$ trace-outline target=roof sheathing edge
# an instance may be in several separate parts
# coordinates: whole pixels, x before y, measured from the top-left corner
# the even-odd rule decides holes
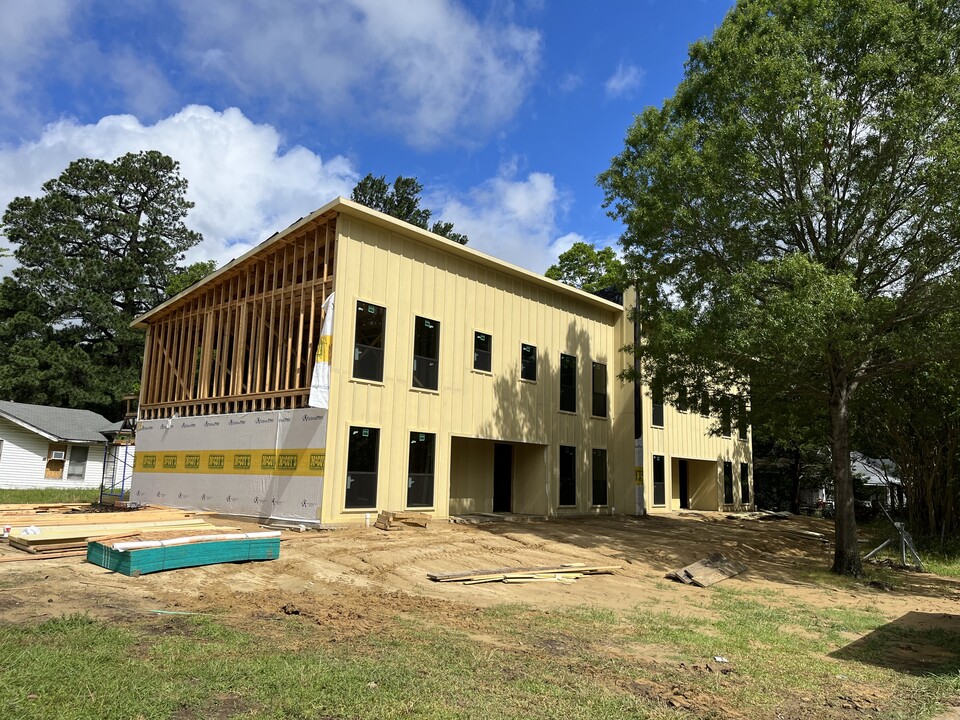
[[[273,234],[241,256],[232,260],[222,267],[159,305],[133,320],[129,326],[139,328],[146,327],[150,318],[237,268],[250,258],[265,251],[271,246],[327,214],[336,212],[345,213],[415,238],[423,243],[516,277],[611,312],[622,312],[623,308],[615,303],[524,269],[479,251],[464,246],[411,224],[342,197],[338,197],[314,212],[300,219],[283,230]]]

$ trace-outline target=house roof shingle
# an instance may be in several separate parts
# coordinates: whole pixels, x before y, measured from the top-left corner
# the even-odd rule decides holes
[[[97,413],[91,411],[27,404],[8,401],[0,401],[0,416],[62,442],[77,442],[84,443],[105,442],[105,437],[100,433],[111,426],[110,421]]]

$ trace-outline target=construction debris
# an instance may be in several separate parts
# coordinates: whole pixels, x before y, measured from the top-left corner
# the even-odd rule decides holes
[[[427,577],[436,582],[461,582],[466,585],[494,582],[514,583],[551,582],[570,583],[585,575],[612,574],[622,566],[588,566],[582,563],[570,563],[557,566],[551,566],[520,568],[505,568],[444,573],[428,573]]]
[[[734,560],[729,560],[719,553],[715,553],[703,559],[679,570],[668,573],[665,577],[686,584],[690,584],[700,587],[706,587],[744,572],[748,569],[746,565]]]
[[[426,528],[431,516],[425,513],[413,512],[381,511],[373,527],[386,531],[402,530],[409,527],[419,527]]]

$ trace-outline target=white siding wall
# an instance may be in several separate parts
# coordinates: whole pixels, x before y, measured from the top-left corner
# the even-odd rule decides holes
[[[0,450],[0,488],[16,489],[45,487],[54,488],[71,488],[75,487],[92,488],[99,487],[102,475],[104,451],[103,446],[90,446],[85,475],[82,481],[77,479],[66,479],[69,468],[70,447],[69,446],[62,480],[49,480],[44,477],[47,456],[50,443],[46,438],[0,417],[0,439],[2,443]]]

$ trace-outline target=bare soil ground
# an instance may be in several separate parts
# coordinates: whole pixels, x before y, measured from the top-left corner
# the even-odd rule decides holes
[[[539,608],[589,606],[627,612],[641,602],[690,617],[711,612],[702,601],[705,590],[664,580],[664,574],[718,551],[747,564],[749,571],[722,584],[740,589],[770,591],[771,603],[797,600],[821,608],[857,608],[869,603],[892,622],[916,612],[933,630],[939,621],[952,632],[960,632],[960,581],[926,574],[905,573],[899,587],[833,584],[818,581],[818,572],[831,564],[832,545],[782,532],[786,528],[816,530],[830,536],[833,527],[827,521],[799,517],[781,521],[730,520],[717,513],[681,513],[663,517],[570,519],[541,522],[501,522],[477,527],[436,522],[428,528],[386,532],[371,528],[285,534],[279,561],[217,565],[128,578],[74,558],[0,564],[0,621],[33,622],[79,611],[111,621],[154,610],[211,613],[243,623],[294,614],[315,623],[321,638],[332,640],[374,632],[384,617],[408,614],[437,620],[468,633],[478,641],[496,643],[476,611],[493,605],[523,603]],[[622,566],[615,575],[582,578],[572,585],[547,583],[466,585],[430,582],[426,573],[500,567],[549,565],[574,562]],[[909,648],[910,661],[922,670],[926,649],[915,645]],[[882,698],[883,688],[863,688],[862,698]],[[655,684],[634,689],[640,694],[660,692]],[[822,717],[847,717],[839,702],[835,712]],[[18,554],[3,545],[0,557]],[[654,647],[649,661],[658,662]],[[862,711],[851,707],[850,718]]]

